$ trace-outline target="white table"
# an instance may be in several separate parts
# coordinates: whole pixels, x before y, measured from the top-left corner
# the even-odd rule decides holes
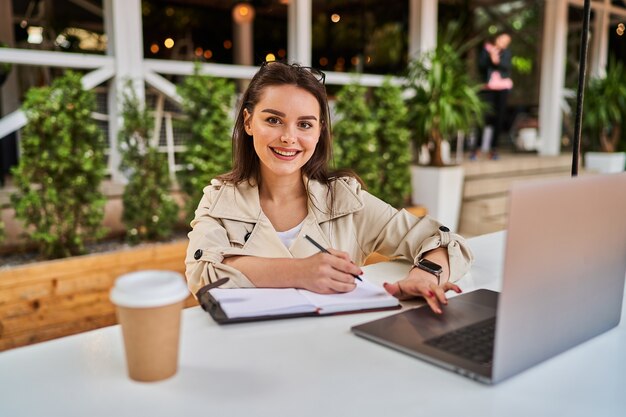
[[[388,416],[568,416],[626,416],[626,329],[624,321],[616,328],[563,354],[493,387],[486,386],[355,336],[349,330],[351,326],[395,313],[385,312],[219,326],[199,308],[184,310],[179,371],[175,377],[156,383],[138,383],[127,379],[120,328],[115,326],[0,353],[0,417],[37,416],[168,416],[291,416]],[[481,287],[499,290],[504,233],[498,233],[469,240],[477,259],[470,275],[461,281],[465,291]],[[407,267],[395,262],[366,267],[366,276],[373,280],[390,280],[404,273]]]

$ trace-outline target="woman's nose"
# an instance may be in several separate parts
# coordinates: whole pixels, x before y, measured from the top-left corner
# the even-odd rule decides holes
[[[281,142],[286,143],[295,143],[296,138],[296,134],[291,129],[287,128],[283,133],[281,136]]]

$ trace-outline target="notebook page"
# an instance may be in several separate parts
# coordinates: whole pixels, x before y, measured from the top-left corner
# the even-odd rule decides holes
[[[289,288],[281,288],[277,289],[263,288],[247,288],[225,289],[215,288],[208,291],[220,305],[222,309],[229,318],[239,318],[271,315],[292,314],[311,312],[317,311],[317,307],[300,294],[297,289]]]
[[[379,308],[398,306],[399,302],[398,299],[392,296],[380,286],[371,283],[364,279],[362,282],[356,281],[356,288],[352,291],[347,293],[329,294],[319,294],[306,290],[299,290],[299,292],[313,304],[320,308],[320,314],[330,314],[338,312],[356,310]]]

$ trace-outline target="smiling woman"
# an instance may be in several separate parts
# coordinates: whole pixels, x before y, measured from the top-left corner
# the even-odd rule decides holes
[[[386,289],[393,295],[424,296],[435,311],[440,312],[440,303],[447,303],[445,292],[449,290],[460,291],[452,282],[460,278],[468,269],[472,256],[463,239],[429,217],[418,218],[403,210],[399,211],[364,190],[360,179],[352,171],[329,172],[332,145],[329,113],[323,73],[297,65],[272,62],[263,65],[251,81],[241,100],[233,133],[233,170],[215,179],[206,187],[192,223],[186,260],[186,274],[190,289],[195,293],[203,286],[224,277],[231,278],[225,286],[238,287],[297,287],[320,293],[342,293],[355,289],[355,277],[362,274],[360,266],[373,251],[391,257],[400,257],[418,264],[424,257],[441,267],[441,278],[416,267],[401,282],[387,285]],[[328,250],[322,253],[304,237],[309,236]]]
[[[320,130],[319,120],[320,116],[319,105],[314,97],[304,89],[291,85],[273,86],[266,88],[257,106],[261,110],[251,113],[244,108],[244,125],[247,134],[253,138],[255,152],[261,161],[261,175],[264,181],[283,181],[289,177],[300,177],[300,169],[306,164],[313,154],[319,138]],[[261,187],[265,189],[272,187]]]

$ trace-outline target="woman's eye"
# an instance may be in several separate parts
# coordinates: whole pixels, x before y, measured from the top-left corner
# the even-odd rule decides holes
[[[274,117],[269,117],[265,120],[270,124],[279,124],[280,122],[280,120],[278,118]]]
[[[300,125],[300,127],[305,129],[309,129],[313,127],[312,123],[308,122],[301,122]]]

